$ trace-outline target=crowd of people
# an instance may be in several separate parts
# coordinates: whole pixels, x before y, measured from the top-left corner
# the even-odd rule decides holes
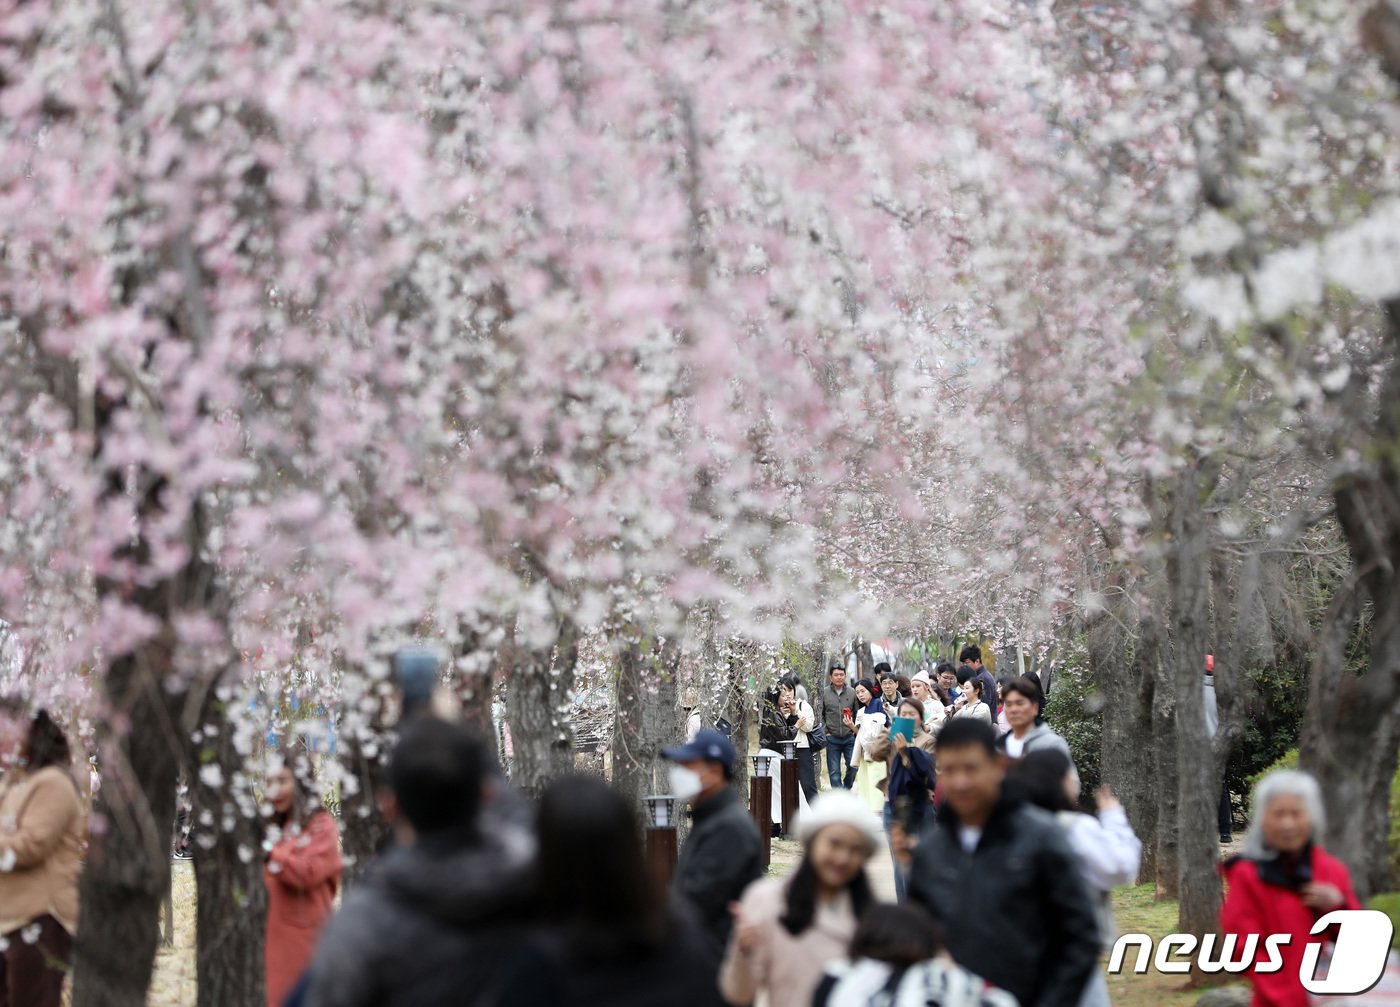
[[[533,806],[511,790],[490,748],[458,722],[449,704],[408,703],[376,805],[389,829],[383,848],[344,899],[338,822],[322,805],[311,760],[289,754],[273,764],[265,781],[266,989],[268,1007],[432,1007],[465,1002],[486,1005],[675,1005],[1030,1007],[1105,1007],[1110,999],[1100,960],[1115,936],[1108,891],[1136,879],[1142,847],[1109,787],[1097,790],[1094,815],[1080,811],[1079,778],[1065,740],[1044,724],[1041,684],[1031,675],[993,680],[973,648],[958,669],[942,666],[905,678],[885,668],[852,684],[837,663],[814,699],[791,677],[780,682],[761,727],[804,749],[806,806],[796,824],[802,859],[788,876],[765,876],[760,833],[733,783],[739,754],[727,732],[701,725],[664,752],[673,795],[690,806],[690,826],[667,891],[648,867],[635,807],[596,776],[554,779]],[[0,1007],[59,1007],[75,935],[88,812],[63,729],[43,711],[31,717],[0,701]],[[1322,805],[1315,781],[1289,770],[1266,777],[1256,792],[1243,853],[1223,866],[1228,888],[1220,924],[1225,934],[1294,934],[1288,954],[1301,954],[1313,922],[1330,909],[1358,906],[1345,867],[1321,849]],[[1254,1007],[1305,1007],[1295,962],[1278,972],[1254,974]],[[896,864],[896,902],[879,901],[867,870],[874,859],[887,856]],[[815,758],[824,751],[831,789],[815,786]]]

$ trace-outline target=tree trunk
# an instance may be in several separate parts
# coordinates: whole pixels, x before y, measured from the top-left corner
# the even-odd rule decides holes
[[[266,900],[263,878],[262,829],[254,787],[257,782],[237,752],[225,704],[208,692],[197,742],[187,733],[187,771],[195,816],[192,834],[197,892],[196,915],[198,1007],[262,1007],[266,1001],[264,986],[264,931]],[[217,766],[218,775],[201,773],[201,767]]]
[[[1206,724],[1203,693],[1204,665],[1209,628],[1210,548],[1202,495],[1209,491],[1209,477],[1199,465],[1191,465],[1178,474],[1172,494],[1170,526],[1172,542],[1166,560],[1175,643],[1172,673],[1175,687],[1175,743],[1173,747],[1177,774],[1178,931],[1201,937],[1215,929],[1221,896],[1216,818],[1219,794],[1219,777]]]
[[[462,639],[455,651],[451,675],[453,689],[462,706],[464,723],[496,746],[496,731],[492,716],[493,662],[489,653],[483,649],[481,633],[471,627],[463,625],[461,629]]]
[[[172,667],[169,636],[111,660],[103,685],[112,713],[104,730],[110,735],[102,749],[117,756],[107,768],[94,815],[95,827],[80,884],[81,917],[75,941],[72,1007],[144,1007],[160,940],[159,909],[170,878],[170,853],[173,827],[179,739],[173,737],[174,720],[162,686]],[[121,730],[123,724],[140,725],[138,729]]]
[[[1353,559],[1354,575],[1341,589],[1359,597],[1336,599],[1318,654],[1300,742],[1300,764],[1319,779],[1327,810],[1326,845],[1349,867],[1357,894],[1363,898],[1392,884],[1384,839],[1388,832],[1390,790],[1400,746],[1400,573],[1400,475],[1395,446],[1400,443],[1400,299],[1386,303],[1391,360],[1372,415],[1358,422],[1370,443],[1374,469],[1336,481],[1333,494],[1338,518]],[[1367,671],[1358,679],[1344,669],[1345,640],[1364,599],[1372,603],[1372,638]]]
[[[858,678],[873,678],[874,661],[870,641],[861,638],[858,643],[856,649],[858,665]]]
[[[1140,622],[1136,645],[1123,626],[1129,622],[1126,604],[1096,620],[1086,631],[1090,673],[1103,702],[1100,760],[1102,780],[1111,786],[1123,805],[1136,834],[1143,840],[1143,851],[1139,881],[1155,881],[1157,781],[1152,745],[1152,703],[1155,680],[1150,667],[1159,646],[1155,622],[1146,612]]]
[[[642,798],[665,791],[660,755],[661,748],[678,740],[678,709],[676,699],[676,682],[680,653],[679,641],[671,637],[663,640],[641,636],[628,639],[618,650],[617,704],[613,745],[612,784],[639,810],[642,806]]]
[[[573,738],[567,710],[577,656],[577,630],[567,619],[561,626],[551,647],[535,650],[518,646],[513,628],[501,653],[501,662],[507,677],[507,717],[513,741],[512,783],[523,792],[537,796],[551,777],[573,770]]]
[[[354,731],[340,738],[344,749],[345,779],[354,783],[343,784],[341,794],[341,837],[344,866],[343,885],[347,890],[359,881],[377,853],[387,834],[387,829],[376,805],[376,793],[382,782],[387,757],[382,736]]]
[[[748,669],[751,665],[754,656],[751,645],[746,642],[731,640],[726,649],[726,690],[722,701],[723,716],[733,725],[731,739],[736,750],[736,760],[731,786],[745,807],[749,805],[750,764],[748,746],[753,698]]]

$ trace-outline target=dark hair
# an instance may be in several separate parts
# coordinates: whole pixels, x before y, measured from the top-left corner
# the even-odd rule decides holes
[[[71,766],[72,758],[69,743],[63,730],[51,717],[47,711],[41,708],[32,720],[22,749],[22,756],[25,764],[30,771],[35,771],[51,766],[57,766],[67,771]]]
[[[880,691],[870,679],[863,678],[859,680],[854,684],[853,688],[857,688],[864,686],[871,695],[872,701],[880,696]]]
[[[874,665],[873,671],[876,679],[894,675],[890,665],[886,662],[881,662]]]
[[[940,753],[946,750],[980,745],[986,750],[989,756],[996,757],[997,753],[995,732],[990,725],[979,719],[968,717],[958,717],[952,719],[943,726],[937,737],[935,751]]]
[[[833,659],[830,663],[828,670],[828,676],[837,671],[843,672],[847,671],[847,667],[846,663]]]
[[[1030,803],[1052,812],[1072,809],[1072,805],[1064,789],[1064,778],[1072,770],[1072,762],[1069,756],[1057,749],[1040,749],[1029,753],[1015,762],[1011,774],[1024,798]]]
[[[895,712],[897,713],[899,708],[907,704],[915,707],[918,712],[918,721],[921,726],[925,717],[925,709],[921,701],[911,696],[900,698]]]
[[[969,645],[962,648],[959,655],[959,663],[972,661],[979,662],[982,660],[982,653],[979,646],[975,645]]]
[[[987,698],[984,694],[985,691],[983,683],[979,676],[972,674],[963,684],[966,689],[975,690],[978,696],[980,701]]]
[[[538,849],[535,866],[538,902],[545,924],[562,929],[571,953],[590,960],[597,957],[616,959],[654,952],[669,939],[670,923],[664,894],[658,891],[646,866],[639,822],[628,801],[599,778],[570,774],[553,781],[541,796],[537,816]]]
[[[306,751],[300,752],[280,752],[277,756],[283,766],[290,771],[293,779],[294,795],[292,806],[287,813],[279,813],[274,809],[269,820],[278,827],[284,827],[292,820],[306,822],[318,809],[319,802],[313,800],[316,794],[316,776],[314,764]]]
[[[789,934],[797,937],[810,928],[815,920],[819,885],[818,877],[808,854],[804,856],[788,887],[785,910],[779,921]],[[875,901],[865,869],[863,867],[847,886],[854,914],[858,920]]]
[[[1044,696],[1043,692],[1035,681],[1027,676],[1023,675],[1014,677],[1006,684],[1002,698],[1011,693],[1018,693],[1037,705],[1038,710],[1043,711],[1044,701]],[[1039,712],[1036,718],[1039,719]]]
[[[391,757],[389,773],[390,786],[405,817],[418,833],[436,833],[454,830],[469,831],[475,824],[480,805],[485,766],[484,746],[463,728],[432,717],[415,719],[403,732]]]
[[[997,684],[999,688],[1004,691],[1008,684],[1013,680],[1013,676],[1007,675],[1002,675],[997,678]]]
[[[909,676],[901,674],[896,677],[897,687],[900,694],[904,699],[908,699],[912,697],[912,683]]]
[[[945,661],[938,664],[935,669],[934,677],[941,677],[942,674],[947,673],[956,674],[956,670],[951,663]]]
[[[800,680],[795,673],[789,673],[779,678],[778,683],[778,687],[789,689],[795,693],[801,684]]]
[[[977,678],[980,674],[975,670],[968,666],[964,665],[959,667],[956,673],[957,680],[960,686],[966,684],[969,680]]]
[[[863,958],[879,961],[904,970],[932,958],[942,950],[944,943],[940,927],[930,914],[917,904],[893,904],[879,903],[870,906],[860,919],[850,945],[851,960]]]

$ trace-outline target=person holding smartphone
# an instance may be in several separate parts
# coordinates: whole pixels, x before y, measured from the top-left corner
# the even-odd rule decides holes
[[[912,743],[893,724],[882,740],[872,747],[872,756],[887,761],[887,776],[880,786],[886,797],[883,809],[884,830],[889,841],[894,868],[896,896],[900,903],[906,899],[907,878],[897,858],[893,838],[893,828],[897,823],[906,834],[918,835],[932,809],[932,794],[936,785],[934,763],[935,735],[924,728],[925,711],[921,702],[911,698],[903,701],[898,708],[898,717],[914,720]]]
[[[832,789],[849,789],[855,778],[855,727],[851,714],[857,703],[854,688],[848,683],[846,665],[838,660],[832,660],[827,683],[819,690],[814,708],[815,717],[824,727],[827,739],[826,748],[827,771]]]

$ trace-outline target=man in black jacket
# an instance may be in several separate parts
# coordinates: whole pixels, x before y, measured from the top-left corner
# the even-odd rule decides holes
[[[996,751],[994,729],[978,720],[961,718],[949,721],[939,734],[936,749],[937,770],[945,800],[936,826],[925,829],[915,848],[908,881],[909,899],[926,907],[947,931],[947,949],[957,963],[1015,996],[1023,1007],[1075,1007],[1098,959],[1099,941],[1093,903],[1068,842],[1052,815],[1015,801],[1002,793],[1004,769]]]
[[[729,739],[717,730],[705,728],[688,744],[661,750],[662,756],[674,763],[671,772],[671,792],[691,803],[693,828],[680,854],[673,880],[673,889],[693,903],[709,936],[717,964],[727,944],[732,927],[730,904],[738,900],[747,886],[762,874],[761,840],[748,811],[730,787],[736,751]]]
[[[379,859],[349,894],[322,937],[312,967],[308,1002],[313,1007],[447,1007],[490,987],[522,939],[528,888],[526,852],[500,841],[499,831],[479,829],[487,762],[484,747],[461,728],[427,716],[405,726],[391,759],[388,780],[402,816],[395,846]]]

